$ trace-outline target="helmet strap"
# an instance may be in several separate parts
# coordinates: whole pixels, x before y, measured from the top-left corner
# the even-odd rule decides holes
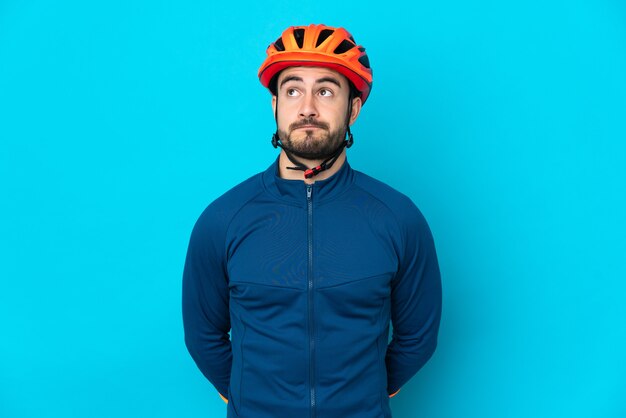
[[[353,96],[351,91],[349,97],[349,101],[346,124],[346,135],[348,136],[348,140],[344,140],[337,148],[330,157],[323,161],[320,165],[310,168],[298,160],[292,155],[293,151],[287,147],[285,147],[279,137],[278,130],[277,116],[278,100],[278,94],[276,95],[275,110],[275,119],[277,127],[276,131],[272,136],[271,142],[274,148],[281,147],[290,161],[296,166],[294,167],[287,167],[287,169],[304,171],[304,176],[306,179],[311,178],[323,171],[330,169],[341,153],[344,147],[347,148],[351,147],[353,143],[353,136],[350,130],[349,122],[352,109],[352,102]]]

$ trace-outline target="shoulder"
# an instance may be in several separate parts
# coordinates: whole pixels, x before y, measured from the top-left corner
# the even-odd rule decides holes
[[[263,192],[264,188],[261,177],[263,173],[258,173],[236,185],[211,202],[202,212],[199,216],[193,230],[211,231],[215,232],[220,231],[224,233],[231,221],[242,208],[256,197]]]
[[[427,226],[426,221],[422,213],[410,197],[387,184],[360,171],[355,170],[355,185],[386,206],[396,219],[402,229]]]
[[[426,219],[420,210],[410,197],[381,181],[359,171],[355,170],[356,174],[355,179],[355,184],[360,188],[369,194],[372,198],[377,200],[387,208],[387,213],[396,226],[400,239],[404,246],[412,246],[412,243],[425,243],[432,246],[433,238],[431,230]]]

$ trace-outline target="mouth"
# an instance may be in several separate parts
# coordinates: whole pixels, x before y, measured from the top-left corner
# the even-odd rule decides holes
[[[299,129],[323,129],[318,126],[310,125],[304,125],[306,126],[302,126],[295,128],[296,130]]]

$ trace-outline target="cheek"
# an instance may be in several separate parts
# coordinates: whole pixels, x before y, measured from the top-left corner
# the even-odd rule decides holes
[[[345,124],[346,120],[346,114],[348,114],[341,111],[334,111],[337,112],[331,115],[333,116],[329,118],[328,121],[330,125],[330,129],[334,131],[339,129]]]
[[[280,113],[277,116],[277,120],[278,128],[282,130],[287,130],[290,122],[289,121],[284,114]]]
[[[286,130],[291,123],[297,119],[297,114],[294,110],[293,106],[287,106],[281,103],[278,110],[277,118],[279,129]]]
[[[343,103],[331,103],[320,107],[320,112],[322,117],[328,122],[336,126],[334,127],[336,128],[340,126],[344,123],[347,116],[347,104]]]

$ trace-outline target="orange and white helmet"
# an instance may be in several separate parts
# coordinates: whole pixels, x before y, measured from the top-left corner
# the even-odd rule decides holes
[[[293,66],[315,66],[326,67],[337,71],[349,79],[360,94],[361,100],[365,102],[372,88],[373,74],[365,48],[357,45],[350,33],[343,28],[312,24],[308,26],[294,26],[287,28],[276,41],[269,45],[266,51],[267,56],[260,68],[258,74],[260,80],[263,85],[271,90],[272,79],[283,69]]]

